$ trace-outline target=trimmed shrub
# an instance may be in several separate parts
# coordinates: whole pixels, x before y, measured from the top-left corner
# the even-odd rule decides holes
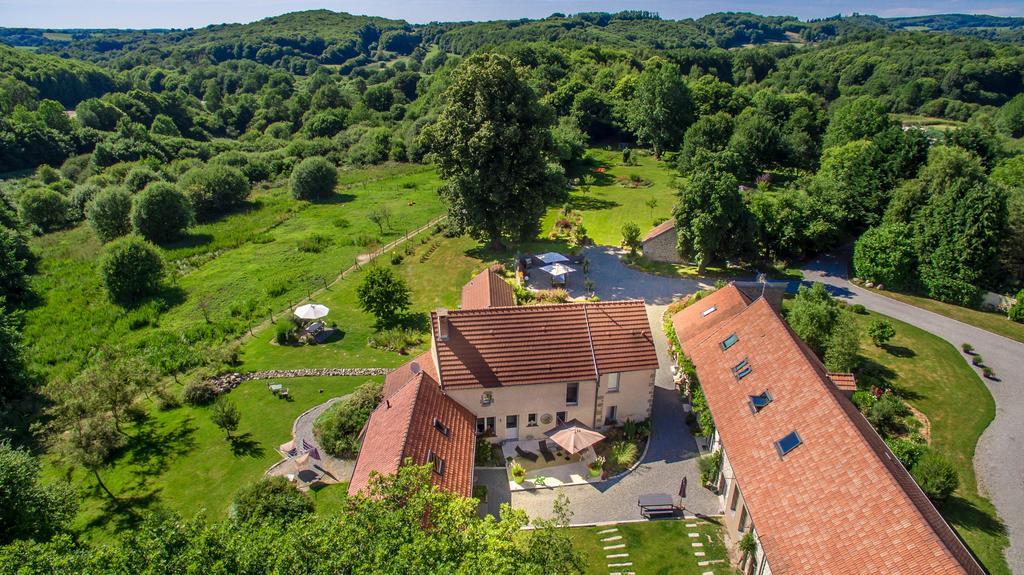
[[[79,221],[85,218],[88,204],[102,191],[101,187],[95,184],[86,183],[75,187],[71,193],[68,202],[68,216],[70,220]]]
[[[376,332],[368,338],[368,346],[378,349],[403,353],[409,348],[420,344],[423,340],[423,336],[418,332],[414,330],[401,328],[391,328]]]
[[[722,450],[716,450],[712,454],[698,458],[698,464],[702,485],[711,485],[716,478],[722,459]]]
[[[124,188],[115,187],[102,190],[88,205],[86,211],[88,222],[102,242],[107,243],[117,238],[131,233],[130,215],[132,204],[132,197]]]
[[[138,193],[151,183],[158,181],[162,179],[155,171],[146,166],[138,166],[130,170],[127,174],[124,180],[124,187],[131,193]]]
[[[292,196],[297,199],[316,199],[326,197],[332,193],[337,182],[337,169],[330,161],[325,158],[317,156],[305,159],[294,167],[290,178],[289,185]]]
[[[68,222],[69,204],[61,194],[49,188],[33,188],[23,192],[18,203],[18,209],[23,221],[36,232],[43,233],[57,230],[66,226]]]
[[[383,388],[382,383],[368,382],[359,387],[347,398],[334,404],[318,417],[314,424],[314,432],[321,447],[330,455],[343,458],[355,458],[359,449],[359,434],[372,412],[380,402]]]
[[[197,380],[188,383],[185,387],[183,393],[182,400],[189,405],[198,406],[208,405],[216,399],[217,395],[213,387],[206,382]]]
[[[280,345],[287,345],[296,342],[294,325],[290,322],[280,322],[275,324],[275,340]]]
[[[619,441],[612,444],[610,451],[611,459],[619,466],[625,468],[630,466],[635,462],[638,455],[638,451],[637,446],[633,443],[623,441]]]
[[[878,318],[873,320],[869,326],[868,333],[875,346],[880,347],[889,342],[894,337],[896,333],[892,323],[886,320]]]
[[[916,278],[917,260],[913,242],[913,235],[908,224],[896,223],[870,228],[858,239],[854,246],[853,265],[857,276],[876,283],[881,283],[892,289],[905,289],[913,287]]]
[[[208,218],[242,204],[249,195],[250,187],[248,180],[238,169],[223,165],[213,164],[194,168],[182,175],[178,182],[178,186],[192,204],[197,218]]]
[[[107,245],[99,260],[99,269],[106,288],[112,300],[123,305],[132,303],[145,296],[155,293],[164,274],[164,262],[156,247],[138,236],[128,236],[114,241]]]
[[[155,242],[163,242],[175,239],[180,236],[182,231],[192,223],[194,218],[191,204],[185,196],[171,184],[164,182],[157,182],[148,186],[135,197],[131,212],[131,220],[134,231],[149,240]]]
[[[928,447],[921,442],[912,439],[898,438],[888,438],[885,441],[889,448],[906,469],[912,469],[924,454],[928,451]]]
[[[242,522],[270,520],[274,521],[289,522],[310,514],[314,511],[313,501],[285,478],[278,476],[264,478],[241,489],[234,497],[229,514],[236,521]]]
[[[1013,321],[1020,323],[1024,323],[1024,288],[1016,294],[1016,303],[1009,308],[1008,313],[1008,318]]]
[[[941,502],[946,500],[957,489],[960,480],[958,471],[954,464],[942,455],[932,450],[923,455],[911,471],[912,476],[928,497],[935,501]]]

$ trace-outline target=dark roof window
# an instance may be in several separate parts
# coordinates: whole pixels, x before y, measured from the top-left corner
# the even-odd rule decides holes
[[[800,445],[802,443],[802,439],[796,431],[793,431],[776,442],[775,444],[780,456],[784,456]]]
[[[768,405],[773,399],[770,393],[767,390],[758,395],[749,396],[752,411],[756,413]]]
[[[732,368],[732,370],[738,381],[747,375],[752,372],[752,367],[747,359],[742,360],[742,361]]]
[[[450,433],[450,428],[443,423],[439,418],[433,418],[433,427],[443,435],[448,436]]]
[[[443,476],[445,469],[445,461],[432,451],[428,452],[428,461],[432,466],[432,471],[437,474]]]
[[[727,350],[738,342],[738,336],[734,333],[727,337],[726,339],[722,341],[721,346],[721,350]]]

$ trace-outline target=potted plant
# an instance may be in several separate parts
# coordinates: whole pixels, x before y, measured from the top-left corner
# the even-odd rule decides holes
[[[591,477],[598,477],[601,475],[606,459],[605,457],[599,455],[592,461],[588,465],[588,469]]]
[[[517,461],[513,461],[510,467],[510,471],[513,481],[518,484],[522,484],[525,479],[526,471],[524,467]]]

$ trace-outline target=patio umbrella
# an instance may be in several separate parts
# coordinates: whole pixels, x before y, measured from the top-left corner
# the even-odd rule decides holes
[[[605,436],[575,419],[560,425],[546,433],[547,437],[567,451],[571,454],[575,454],[591,446],[604,439]]]
[[[540,255],[534,256],[546,264],[550,264],[569,261],[569,258],[559,253],[555,252],[548,252]]]
[[[539,269],[553,276],[561,276],[576,271],[575,269],[561,263],[555,263],[550,265],[544,266]]]
[[[314,320],[324,317],[330,312],[329,308],[320,304],[311,303],[297,307],[294,312],[295,316],[301,319]]]

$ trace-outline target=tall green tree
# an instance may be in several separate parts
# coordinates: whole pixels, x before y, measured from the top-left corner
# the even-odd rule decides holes
[[[550,128],[553,122],[553,114],[539,103],[536,95],[526,80],[526,71],[505,56],[497,54],[476,54],[466,59],[453,76],[454,80],[444,94],[444,104],[436,121],[423,130],[422,143],[433,154],[445,183],[440,190],[447,203],[450,221],[454,226],[465,229],[475,238],[488,241],[493,248],[502,248],[508,241],[517,242],[532,238],[539,230],[539,222],[547,205],[564,193],[564,181],[548,168],[548,155],[552,147]]]
[[[633,97],[629,104],[627,119],[629,127],[640,142],[650,146],[658,159],[664,151],[674,149],[680,144],[682,137],[694,118],[694,107],[690,91],[678,67],[673,64],[655,60],[648,62],[637,80]]]
[[[366,271],[362,282],[357,289],[357,298],[361,309],[374,315],[381,327],[393,324],[408,308],[411,304],[411,292],[404,280],[387,267],[371,266]]]
[[[0,295],[0,404],[3,404],[5,398],[10,398],[16,396],[22,392],[28,377],[24,360],[24,345],[21,331],[22,325],[22,318],[21,313],[13,310],[7,305],[4,298]]]
[[[818,354],[823,356],[827,348],[830,337],[839,315],[839,310],[836,304],[822,284],[816,282],[811,288],[801,287],[797,295],[793,300],[787,312],[786,319],[796,334]]]
[[[703,273],[708,264],[725,255],[735,252],[737,246],[742,246],[749,235],[748,227],[750,219],[738,188],[738,181],[733,175],[713,165],[705,165],[702,169],[695,170],[679,191],[677,204],[674,209],[679,253],[697,264],[699,273]]]
[[[840,146],[857,140],[870,139],[894,126],[895,122],[889,117],[888,110],[882,102],[870,96],[863,96],[847,101],[835,109],[825,132],[823,144],[825,148]]]
[[[70,527],[78,506],[75,494],[69,485],[63,482],[42,483],[40,476],[40,465],[37,459],[25,450],[12,447],[8,441],[0,441],[0,545],[9,543],[15,539],[27,539],[44,540]]]

